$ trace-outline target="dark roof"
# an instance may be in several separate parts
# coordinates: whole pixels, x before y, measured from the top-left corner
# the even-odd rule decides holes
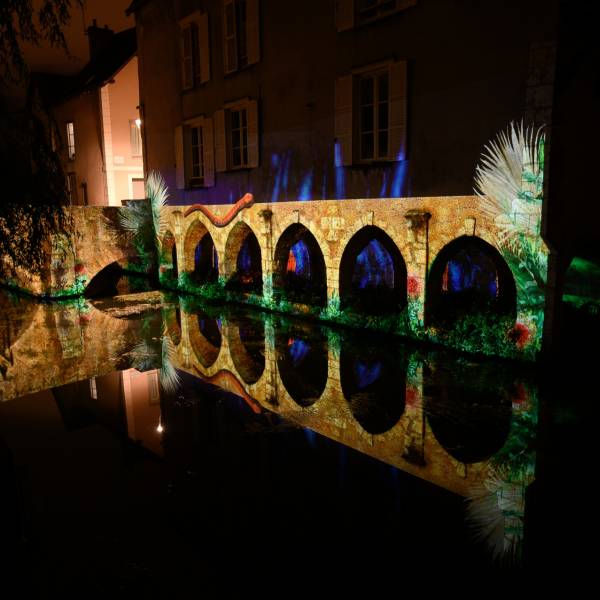
[[[109,46],[89,61],[78,75],[72,76],[64,76],[45,73],[32,73],[30,82],[35,85],[47,105],[52,106],[59,104],[70,98],[100,87],[111,80],[135,55],[137,50],[136,32],[134,27],[112,35]]]
[[[79,82],[81,87],[81,91],[84,91],[102,86],[113,78],[131,59],[136,54],[137,48],[136,34],[135,27],[114,34],[108,47],[96,57],[92,58],[79,74]]]
[[[142,5],[146,3],[148,0],[132,0],[131,4],[128,7],[124,13],[128,16],[132,13],[139,9]]]

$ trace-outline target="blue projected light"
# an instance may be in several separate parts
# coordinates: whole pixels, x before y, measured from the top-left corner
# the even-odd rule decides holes
[[[290,248],[288,260],[287,271],[292,272],[299,276],[309,279],[311,275],[310,257],[308,248],[306,244],[303,240],[300,240]]]
[[[484,254],[480,252],[475,253],[471,252],[462,251],[453,259],[448,261],[446,269],[444,287],[449,292],[454,293],[458,293],[470,290],[476,290],[487,294],[492,297],[496,296],[498,292],[497,272],[491,260]]]
[[[245,274],[251,270],[252,264],[252,257],[250,251],[249,242],[249,238],[246,238],[243,243],[240,249],[237,260],[237,268],[238,272]]]
[[[303,179],[301,183],[300,190],[298,196],[298,200],[303,201],[312,200],[313,171],[310,170]]]
[[[352,281],[354,285],[358,285],[358,289],[364,289],[370,287],[376,287],[385,286],[391,289],[394,289],[394,269],[393,260],[390,254],[378,240],[371,240],[357,256]]]
[[[360,361],[356,361],[354,371],[357,387],[362,390],[369,386],[380,378],[382,371],[382,364],[379,360],[373,364],[367,364]]]
[[[310,350],[310,345],[302,339],[296,338],[290,338],[288,341],[288,353],[291,359],[292,363],[295,368],[301,364],[308,354]]]

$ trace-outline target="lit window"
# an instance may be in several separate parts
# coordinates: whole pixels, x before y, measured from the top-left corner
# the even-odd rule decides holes
[[[76,174],[73,172],[69,172],[66,179],[68,196],[69,202],[72,205],[78,205],[77,191]]]
[[[129,120],[130,129],[130,133],[131,155],[134,157],[138,157],[142,155],[141,121],[139,119]]]
[[[210,77],[209,39],[208,14],[197,11],[180,21],[181,40],[182,89],[189,89],[201,83],[208,81]]]
[[[407,158],[406,136],[407,106],[406,71],[406,61],[386,61],[374,65],[357,68],[350,74],[337,78],[335,84],[335,117],[334,121],[335,141],[335,163],[338,167],[348,165],[381,161],[401,161]]]
[[[230,159],[232,168],[240,168],[248,166],[248,140],[247,111],[246,107],[239,109],[233,109],[229,111],[230,121],[230,146],[231,150]]]
[[[74,122],[67,122],[66,124],[67,134],[67,138],[68,156],[70,160],[74,160],[75,156],[75,147],[74,126]]]
[[[176,184],[178,189],[185,189],[203,187],[210,187],[214,185],[214,162],[213,119],[201,116],[190,120],[175,129]]]
[[[258,20],[258,0],[224,0],[223,24],[224,42],[225,73],[230,73],[259,61]]]
[[[203,127],[199,126],[190,127],[190,143],[191,157],[190,164],[191,168],[190,179],[189,179],[191,187],[196,187],[204,184],[204,158]]]
[[[385,71],[380,73],[365,75],[359,78],[359,156],[361,161],[378,160],[384,160],[389,158],[389,72]]]
[[[98,398],[97,387],[96,378],[92,378],[89,380],[90,386],[90,396],[93,400]]]

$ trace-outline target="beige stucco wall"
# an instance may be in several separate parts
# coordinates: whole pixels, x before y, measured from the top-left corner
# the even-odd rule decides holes
[[[98,95],[94,92],[89,92],[70,99],[54,109],[54,115],[60,135],[60,145],[59,152],[65,173],[76,172],[77,184],[78,203],[83,205],[82,184],[87,184],[87,196],[88,204],[97,206],[106,204],[106,188],[103,165],[101,123],[99,117]],[[70,121],[74,122],[75,144],[75,160],[69,160],[68,155],[66,123]]]
[[[133,57],[120,72],[115,75],[113,83],[108,83],[101,92],[103,105],[102,114],[107,163],[107,178],[110,189],[109,198],[111,204],[120,205],[122,200],[133,197],[130,183],[132,178],[143,178],[143,160],[141,155],[133,157],[130,133],[130,123],[139,117],[139,112],[137,108],[139,101],[137,66],[137,58]]]

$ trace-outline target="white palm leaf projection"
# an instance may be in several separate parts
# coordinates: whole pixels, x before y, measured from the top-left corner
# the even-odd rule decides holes
[[[166,218],[165,209],[168,199],[168,191],[165,181],[159,173],[152,171],[146,181],[146,195],[149,202],[132,202],[120,208],[118,212],[119,224],[122,230],[130,234],[141,258],[149,260],[150,256],[160,251],[161,241],[166,229]]]
[[[149,175],[146,181],[146,193],[150,203],[152,220],[157,246],[158,248],[166,229],[166,218],[165,209],[169,197],[167,185],[159,172],[152,171]]]
[[[545,137],[541,128],[536,129],[511,122],[507,132],[501,132],[496,139],[486,146],[480,162],[476,169],[475,190],[482,200],[482,210],[496,225],[500,232],[497,239],[499,248],[514,274],[522,303],[533,306],[542,304],[547,270],[547,252],[540,235],[543,196],[544,152]]]
[[[173,354],[175,350],[173,343],[168,335],[167,331],[165,331],[160,342],[160,350],[155,346],[150,345],[147,341],[140,341],[130,352],[131,360],[131,366],[140,371],[146,371],[155,368],[159,365],[158,374],[159,379],[162,389],[168,394],[175,392],[180,385],[181,379],[173,364]]]
[[[489,465],[487,477],[481,486],[473,490],[467,500],[467,513],[466,520],[473,532],[474,539],[486,547],[495,561],[504,564],[511,565],[520,563],[522,550],[526,488],[533,479],[533,474],[522,472],[517,475],[506,470]]]

